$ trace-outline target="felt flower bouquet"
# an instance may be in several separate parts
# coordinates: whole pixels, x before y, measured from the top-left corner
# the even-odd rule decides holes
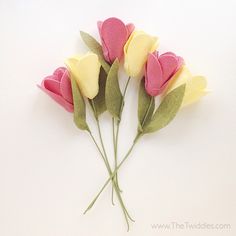
[[[76,55],[64,61],[67,67],[61,67],[56,69],[52,75],[48,76],[44,79],[39,87],[53,99],[68,111],[73,113],[75,123],[78,128],[87,132],[96,146],[108,172],[108,177],[98,193],[86,209],[85,213],[92,208],[105,188],[110,184],[112,185],[112,203],[114,202],[113,195],[116,195],[118,201],[129,229],[129,220],[133,221],[123,201],[118,179],[118,172],[129,156],[137,142],[145,135],[149,133],[158,131],[168,125],[176,115],[180,108],[190,104],[198,100],[207,93],[206,87],[207,83],[205,78],[201,76],[193,76],[186,66],[182,57],[178,56],[171,52],[167,52],[160,55],[157,50],[159,43],[158,38],[139,30],[135,30],[135,26],[132,24],[125,25],[122,21],[116,18],[109,18],[104,21],[97,24],[100,37],[101,44],[89,34],[81,31],[81,36],[84,42],[91,51],[84,55]],[[140,84],[138,93],[137,110],[138,119],[137,130],[131,146],[124,157],[118,157],[119,131],[127,88],[131,79],[135,80]],[[108,158],[102,136],[102,131],[100,127],[100,115],[106,111],[110,113],[113,133],[113,140],[114,156]],[[97,126],[99,136],[99,140],[96,140],[86,120],[86,105],[92,109]],[[121,90],[119,83],[118,70],[123,66],[128,78],[124,89]],[[115,166],[110,166],[111,158],[114,158]]]

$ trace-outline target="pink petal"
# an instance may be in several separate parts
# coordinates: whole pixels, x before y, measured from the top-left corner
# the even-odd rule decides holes
[[[163,54],[159,56],[159,61],[161,65],[163,74],[163,83],[167,82],[173,75],[176,71],[178,67],[179,62],[178,61],[178,57],[174,54],[170,52]]]
[[[102,43],[103,55],[104,57],[107,62],[112,63],[112,61],[109,56],[109,52],[107,47],[104,41],[102,39]]]
[[[145,88],[147,92],[150,96],[156,96],[160,94],[162,85],[163,77],[161,66],[155,54],[149,54],[146,66],[145,75]]]
[[[123,55],[123,48],[128,38],[129,32],[128,32],[126,27],[122,21],[116,18],[109,18],[103,22],[101,26],[101,33],[102,41],[103,45],[104,55],[108,60],[109,58],[109,62],[113,62],[116,58],[121,59]]]
[[[175,72],[178,72],[176,71],[180,69],[180,67],[182,67],[184,63],[184,59],[182,57],[178,56],[175,56],[177,55],[172,52],[167,52],[161,55],[171,55],[177,58],[178,62],[178,64],[177,68]]]
[[[102,21],[98,21],[97,24],[99,32],[99,34],[101,38],[102,47],[103,51],[103,55],[105,59],[107,62],[111,62],[110,58],[109,57],[109,53],[104,41],[102,37],[102,35],[101,31],[103,22]]]
[[[98,21],[97,24],[98,29],[100,37],[101,37],[101,30],[103,22],[102,21]]]
[[[135,28],[134,24],[130,23],[126,25],[126,27],[128,34],[127,41],[129,37],[134,30]]]
[[[178,65],[176,71],[177,72],[184,64],[185,63],[183,58],[182,57],[178,57]]]
[[[168,51],[170,52],[166,52],[161,55],[164,55],[167,56],[165,55],[172,56],[176,57],[176,54],[172,52]]]
[[[56,94],[61,95],[60,86],[60,82],[55,79],[58,77],[54,76],[49,76],[45,78],[42,82],[42,86],[46,89]]]
[[[67,69],[64,67],[60,67],[56,69],[53,74],[56,78],[56,80],[61,81],[61,79],[64,73]]]
[[[38,85],[39,88],[47,94],[55,101],[62,106],[69,112],[73,112],[74,108],[73,110],[73,104],[72,104],[68,102],[61,96],[52,92],[51,91],[46,89],[43,85],[39,86],[41,85]]]
[[[67,71],[66,70],[61,79],[60,88],[61,93],[62,97],[70,103],[72,104],[73,103],[72,90],[71,85],[71,81],[69,77],[69,72]]]

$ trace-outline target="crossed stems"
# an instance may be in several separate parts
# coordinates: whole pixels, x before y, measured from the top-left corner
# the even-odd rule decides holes
[[[110,174],[110,176],[104,184],[103,186],[92,202],[91,202],[85,211],[84,214],[93,207],[93,206],[103,191],[109,183],[111,181],[113,182],[114,181],[114,177],[117,173],[119,169],[127,159],[132,151],[135,145],[139,139],[142,135],[142,133],[137,133],[137,134],[132,144],[127,153],[123,159],[119,164],[116,169],[115,169],[113,173]]]
[[[129,77],[125,85],[125,87],[124,91],[122,95],[122,100],[120,109],[119,114],[119,119],[117,120],[116,127],[116,133],[115,130],[115,119],[113,116],[112,121],[113,138],[114,154],[115,165],[114,169],[116,169],[118,164],[118,160],[117,156],[118,156],[117,152],[118,148],[118,142],[119,132],[120,124],[122,116],[124,105],[124,101],[127,90],[131,77]],[[119,186],[118,177],[116,172],[116,175],[114,177],[117,184],[117,186],[120,192],[122,192]],[[113,187],[112,189],[112,203],[113,201]]]
[[[102,151],[100,148],[93,135],[90,130],[88,131],[91,137],[99,152],[104,162],[110,176],[111,178],[112,172],[111,168],[110,166],[105,148],[103,141],[101,132],[100,123],[98,117],[96,113],[96,108],[93,100],[91,100],[92,110],[93,108],[95,119],[96,119],[97,127],[98,128],[100,143],[101,141]],[[117,195],[117,197],[122,208],[123,213],[127,224],[127,230],[129,230],[129,223],[128,219],[131,219],[129,220],[134,221],[130,216],[124,204],[120,194],[120,191],[117,184],[116,180],[112,177],[112,187],[114,188]],[[83,213],[85,214],[87,211],[87,210]]]
[[[106,166],[110,176],[105,183],[94,199],[87,208],[84,213],[84,214],[91,209],[103,191],[109,183],[111,180],[112,182],[112,204],[113,202],[113,188],[114,188],[121,206],[123,211],[124,215],[127,225],[127,231],[129,231],[129,223],[128,218],[132,221],[134,221],[130,216],[126,208],[120,195],[121,190],[120,189],[118,185],[117,173],[119,169],[127,159],[132,151],[135,145],[139,139],[143,134],[142,131],[139,130],[131,146],[122,161],[117,166],[117,149],[118,143],[119,127],[123,109],[124,105],[124,98],[130,81],[130,77],[129,77],[125,86],[124,92],[122,98],[122,102],[120,110],[120,118],[117,123],[117,127],[116,134],[115,136],[114,119],[115,118],[112,119],[113,135],[114,152],[115,160],[115,169],[113,173],[111,170],[110,165],[107,156],[102,137],[100,125],[98,117],[96,114],[96,110],[93,99],[92,101],[91,99],[92,107],[94,113],[99,133],[99,136],[103,151],[103,154],[90,130],[89,129],[89,133],[99,152]],[[149,105],[143,120],[141,124],[141,127],[143,127],[146,121],[147,116],[149,112],[153,98],[150,101]]]
[[[117,173],[119,169],[127,159],[131,153],[134,147],[138,140],[142,137],[143,133],[143,132],[139,130],[137,133],[131,146],[123,159],[115,169],[114,171],[107,180],[102,187],[94,199],[89,205],[85,211],[85,213],[92,208],[95,203],[103,191],[109,183],[111,181],[113,181],[114,177]],[[143,120],[141,124],[141,127],[144,127],[146,120],[152,104],[154,100],[153,96],[150,100],[150,102],[147,110]]]

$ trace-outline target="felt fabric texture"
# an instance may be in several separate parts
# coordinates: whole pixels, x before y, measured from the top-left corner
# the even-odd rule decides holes
[[[98,21],[97,25],[98,27],[99,32],[102,44],[103,54],[106,61],[112,64],[117,57],[120,61],[122,59],[123,55],[123,48],[126,42],[131,34],[135,28],[133,24],[129,24],[125,25],[120,19],[113,17],[111,17],[102,22],[103,21]]]
[[[134,31],[129,38],[124,47],[124,59],[125,57],[124,66],[127,74],[132,77],[137,77],[141,76],[144,72],[143,68],[146,62],[148,55],[148,54],[153,52],[157,49],[158,45],[158,38],[156,37],[151,36],[142,31]]]
[[[37,86],[41,89],[59,104],[65,108],[68,112],[73,112],[73,100],[72,95],[71,82],[69,77],[69,73],[67,69],[63,67],[59,67],[54,71],[53,75],[48,76],[44,78],[41,84]]]
[[[201,76],[193,76],[186,66],[182,66],[178,71],[173,77],[163,93],[165,95],[167,94],[182,84],[186,84],[184,98],[181,106],[183,107],[191,104],[197,101],[208,93],[208,90],[206,89],[207,85],[207,81],[205,77]]]
[[[174,53],[170,52],[165,53],[159,56],[158,53],[159,52],[149,53],[145,68],[145,88],[147,93],[151,96],[156,96],[162,93],[165,88],[172,77],[179,69],[182,66],[184,62],[183,58],[180,57],[175,55]]]
[[[68,59],[65,62],[71,74],[75,79],[80,89],[82,94],[86,97],[90,99],[92,99],[98,94],[99,88],[99,76],[101,64],[100,64],[98,56],[94,53],[90,52],[82,56],[75,56]]]

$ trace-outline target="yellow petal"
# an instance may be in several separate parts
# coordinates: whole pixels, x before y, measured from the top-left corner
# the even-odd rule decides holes
[[[205,77],[201,76],[192,76],[190,72],[186,66],[183,66],[173,77],[167,86],[162,96],[163,97],[174,89],[183,84],[186,84],[184,98],[183,97],[182,107],[183,107],[199,100],[200,98],[208,93],[206,89],[207,85],[207,81]]]
[[[129,76],[134,77],[140,76],[143,71],[143,68],[145,63],[147,59],[148,53],[151,53],[155,51],[158,45],[158,38],[154,37],[151,36],[142,31],[134,31],[126,43],[124,47],[125,62],[124,65],[126,72]]]
[[[183,84],[187,82],[187,80],[191,78],[192,76],[189,70],[186,66],[182,66],[175,74],[168,84],[163,94],[166,94],[170,92],[174,89]]]
[[[208,93],[206,89],[207,85],[207,81],[205,77],[201,76],[195,76],[191,78],[186,82],[186,86],[184,98],[183,97],[182,107],[188,105],[197,101],[202,97]]]
[[[70,58],[65,61],[65,63],[67,67],[70,72],[74,77],[74,78],[78,78],[79,76],[77,65],[78,61],[80,57],[78,56],[74,56]]]
[[[92,99],[97,95],[99,88],[99,84],[98,86],[100,68],[101,64],[100,63],[97,55],[93,53],[87,53],[86,55],[82,56],[75,56],[67,60],[66,63],[71,73],[75,78],[79,86],[81,91],[84,96],[89,98]]]

